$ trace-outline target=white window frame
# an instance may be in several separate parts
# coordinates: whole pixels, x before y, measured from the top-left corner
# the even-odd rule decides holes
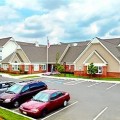
[[[8,64],[2,64],[2,68],[5,70],[8,70]]]
[[[17,71],[19,71],[19,65],[18,64],[14,64],[13,66],[12,64],[12,70]]]
[[[42,64],[41,67],[42,70],[46,70],[46,64]]]
[[[101,66],[95,66],[98,68],[98,72],[95,74],[102,74],[103,72],[103,67]]]
[[[25,65],[25,69],[24,67],[25,71],[29,71],[29,65]]]
[[[39,71],[39,64],[34,64],[34,71]]]

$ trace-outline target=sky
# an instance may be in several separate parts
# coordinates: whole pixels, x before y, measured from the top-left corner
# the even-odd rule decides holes
[[[91,40],[96,37],[103,38],[116,38],[120,37],[120,0],[0,0],[0,38],[8,37],[12,37],[17,41],[35,42],[37,41],[41,44],[47,44],[47,37],[48,37],[50,44],[55,44],[61,42],[78,42],[82,41]]]

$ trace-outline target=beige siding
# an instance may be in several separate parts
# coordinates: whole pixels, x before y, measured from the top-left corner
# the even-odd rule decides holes
[[[101,57],[99,57],[95,54],[94,54],[88,59],[89,60],[85,62],[88,63],[103,63],[103,61],[99,58]]]
[[[21,62],[17,56],[15,55],[12,61],[10,62],[15,63],[16,60],[17,63],[21,63]]]
[[[120,66],[118,62],[117,63],[117,59],[116,61],[114,57],[113,59],[113,56],[109,53],[107,51],[100,43],[95,43],[97,44],[92,44],[87,50],[76,63],[76,70],[79,70],[80,65],[83,69],[83,63],[86,59],[92,52],[96,50],[103,58],[108,64],[108,72],[116,72],[120,71]],[[97,61],[98,60],[94,61],[97,62]],[[93,58],[95,57],[94,55]],[[92,58],[91,60],[93,60]],[[99,60],[98,61],[99,63]]]
[[[29,63],[29,61],[24,52],[20,49],[18,49],[17,52],[17,54],[18,52],[24,62],[25,63]]]

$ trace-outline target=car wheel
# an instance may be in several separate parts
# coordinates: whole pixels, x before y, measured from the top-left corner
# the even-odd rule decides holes
[[[41,114],[41,117],[45,117],[47,114],[47,110],[43,110]]]
[[[64,108],[65,107],[68,105],[68,101],[65,100],[63,104]]]
[[[13,106],[16,108],[20,106],[18,105],[20,105],[18,101],[15,101],[13,104]]]

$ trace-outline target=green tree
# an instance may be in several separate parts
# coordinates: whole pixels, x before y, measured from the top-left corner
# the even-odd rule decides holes
[[[61,73],[64,72],[65,68],[64,70],[64,66],[58,63],[60,56],[58,51],[56,54],[56,63],[55,67],[57,71]]]
[[[93,63],[90,63],[90,65],[88,65],[88,72],[92,78],[93,76],[94,75],[95,75],[98,69],[96,66],[95,67]]]
[[[59,64],[57,64],[56,69],[57,67],[57,71],[61,73],[65,71],[63,70],[65,70],[63,65]]]

